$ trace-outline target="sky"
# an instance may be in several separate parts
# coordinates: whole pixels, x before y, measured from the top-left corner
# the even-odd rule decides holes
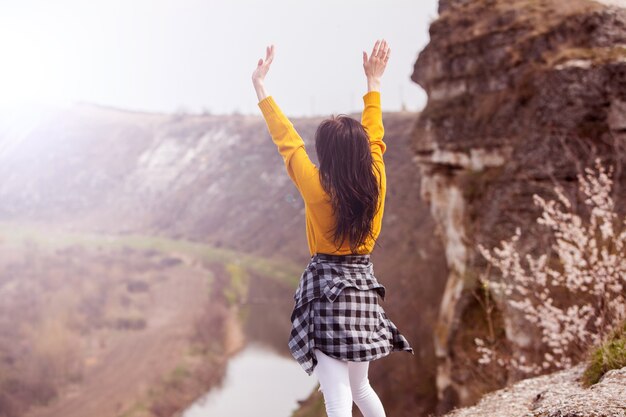
[[[0,105],[28,102],[64,104],[80,101],[133,110],[161,112],[193,112],[261,114],[251,78],[259,58],[265,58],[266,45],[275,44],[275,57],[266,79],[266,88],[286,114],[296,116],[325,115],[360,111],[367,88],[362,62],[362,51],[370,54],[375,41],[384,38],[390,44],[391,54],[381,85],[382,108],[387,111],[407,110],[420,111],[428,99],[422,88],[409,79],[420,50],[428,43],[428,26],[437,16],[437,0],[374,0],[314,1],[286,0],[266,1],[242,0],[216,1],[208,0],[0,0]]]

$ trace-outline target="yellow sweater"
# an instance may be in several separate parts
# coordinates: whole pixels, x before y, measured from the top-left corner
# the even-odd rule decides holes
[[[335,226],[335,222],[329,197],[322,187],[318,173],[318,168],[311,161],[306,151],[304,142],[290,121],[283,113],[270,95],[258,103],[267,124],[268,130],[284,161],[288,174],[301,194],[305,204],[306,232],[310,254],[321,253],[340,255],[351,254],[348,238],[337,252],[337,246],[332,240],[332,231]],[[357,254],[370,254],[374,246],[374,241],[379,235],[381,228],[386,190],[386,176],[383,155],[387,146],[383,141],[384,131],[380,101],[380,91],[370,91],[363,96],[364,106],[361,122],[368,134],[370,141],[373,163],[379,167],[380,175],[374,170],[377,179],[381,185],[380,208],[374,217],[373,230],[374,239],[370,238],[357,250]]]

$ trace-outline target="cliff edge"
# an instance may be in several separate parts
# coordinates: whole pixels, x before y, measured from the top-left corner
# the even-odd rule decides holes
[[[485,395],[477,405],[452,411],[445,417],[480,417],[489,416],[526,417],[551,417],[574,416],[599,417],[603,416],[618,417],[626,416],[626,405],[624,401],[626,397],[626,368],[612,370],[606,373],[598,383],[589,388],[583,388],[579,382],[584,369],[584,364],[579,364],[569,369],[550,374],[524,380],[517,383],[512,386]]]
[[[485,325],[480,306],[472,292],[476,287],[478,275],[487,264],[475,247],[479,243],[491,248],[513,234],[516,226],[520,226],[525,234],[524,250],[546,252],[545,230],[534,221],[541,214],[532,204],[533,193],[552,198],[553,185],[559,184],[569,191],[575,190],[577,174],[599,156],[605,165],[614,165],[615,198],[619,213],[623,216],[626,186],[626,11],[615,2],[535,0],[531,1],[477,0],[440,0],[438,19],[430,27],[430,42],[416,60],[412,79],[427,91],[429,99],[417,122],[412,145],[421,173],[421,196],[429,205],[443,243],[449,271],[434,335],[437,363],[438,412],[443,413],[456,406],[473,405],[484,393],[500,388],[525,376],[503,373],[480,379],[473,338],[485,335]],[[495,313],[501,337],[512,351],[523,351],[527,357],[536,358],[540,351],[539,341],[529,335],[521,318],[503,310]]]

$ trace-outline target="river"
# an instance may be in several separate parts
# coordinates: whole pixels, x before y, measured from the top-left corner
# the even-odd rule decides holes
[[[183,417],[220,417],[235,416],[239,417],[256,416],[290,417],[293,411],[298,408],[298,401],[306,398],[318,384],[315,376],[308,376],[294,359],[282,356],[259,344],[250,343],[229,361],[225,379],[221,387],[214,388],[184,411]]]

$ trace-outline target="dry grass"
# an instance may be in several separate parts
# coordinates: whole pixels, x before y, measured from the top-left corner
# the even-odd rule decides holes
[[[99,355],[103,344],[116,341],[127,331],[133,332],[144,327],[146,320],[141,306],[143,294],[132,294],[127,291],[125,281],[133,272],[132,267],[122,273],[108,269],[110,257],[78,248],[62,249],[51,252],[31,242],[22,250],[2,248],[0,266],[0,317],[0,354],[3,359],[0,369],[0,390],[2,397],[0,407],[6,417],[23,415],[28,406],[49,404],[58,396],[60,388],[70,384],[80,384],[87,369]],[[144,261],[143,257],[135,257],[137,266]]]
[[[236,306],[247,298],[248,272],[264,273],[278,284],[291,287],[294,274],[285,272],[291,265],[253,256],[237,256],[235,251],[215,249],[203,244],[146,236],[102,236],[45,229],[35,226],[1,223],[0,230],[2,237],[0,267],[0,353],[8,359],[0,364],[0,415],[7,417],[23,416],[33,404],[48,404],[51,414],[65,402],[65,390],[70,384],[87,385],[91,380],[92,366],[99,368],[109,356],[104,354],[121,346],[138,347],[142,340],[153,344],[144,335],[171,321],[174,315],[194,309],[195,320],[184,320],[190,327],[189,340],[161,332],[168,343],[156,343],[157,347],[168,345],[167,352],[152,352],[173,357],[163,359],[161,369],[171,366],[165,359],[179,362],[169,375],[152,385],[152,396],[135,395],[132,403],[119,402],[126,416],[165,415],[189,403],[221,380],[225,371],[226,359],[227,319],[231,314],[229,307]],[[184,309],[170,289],[166,307],[160,298],[164,288],[174,285],[169,267],[182,268],[181,258],[187,268],[189,263],[215,274],[208,274],[208,285],[217,287],[206,293],[194,291],[198,298],[206,298],[204,305],[194,302],[186,295]],[[107,396],[109,387],[102,381],[92,387],[90,401],[82,401],[90,407],[98,401],[98,391]],[[188,352],[182,356],[169,341],[188,345]],[[131,368],[118,370],[118,378],[131,380],[122,374]],[[178,280],[192,279],[178,271]],[[181,334],[182,328],[178,323],[176,332]],[[108,403],[115,403],[111,394]],[[19,346],[31,346],[29,351]],[[132,352],[122,353],[128,358]],[[143,378],[137,369],[137,378]]]

